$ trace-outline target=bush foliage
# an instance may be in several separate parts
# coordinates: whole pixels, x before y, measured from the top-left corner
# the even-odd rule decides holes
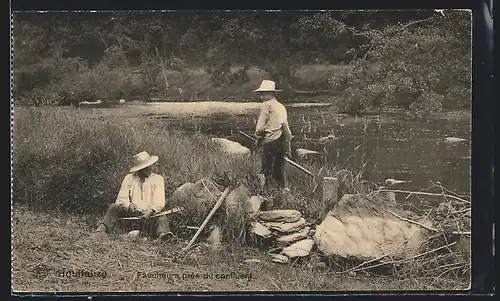
[[[422,116],[440,108],[435,102],[440,101],[443,108],[460,109],[471,107],[471,25],[469,12],[448,10],[442,14],[431,10],[426,11],[400,11],[258,12],[164,13],[56,13],[52,14],[16,13],[14,20],[14,96],[17,101],[33,105],[66,104],[99,99],[134,98],[146,99],[157,98],[184,99],[213,98],[247,98],[246,91],[265,77],[275,80],[284,90],[287,98],[305,98],[303,90],[315,90],[325,87],[331,91],[343,91],[341,99],[337,104],[340,111],[356,114],[368,110],[386,107],[401,107],[408,111],[422,110],[409,115]],[[337,71],[331,71],[326,81],[321,66],[338,66]],[[306,77],[298,77],[299,70],[305,66],[312,66]],[[263,73],[257,74],[252,68],[262,69]],[[441,97],[422,98],[434,94]]]

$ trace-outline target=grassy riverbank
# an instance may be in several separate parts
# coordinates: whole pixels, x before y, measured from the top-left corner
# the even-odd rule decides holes
[[[99,110],[15,107],[14,116],[14,157],[13,168],[14,188],[12,277],[14,290],[29,291],[112,291],[263,290],[376,290],[462,288],[468,286],[458,280],[396,276],[384,277],[361,273],[354,277],[336,273],[339,268],[327,267],[318,263],[316,254],[306,261],[289,265],[276,265],[262,252],[246,246],[226,241],[224,249],[214,253],[201,247],[185,254],[179,251],[186,243],[185,238],[160,246],[142,240],[135,242],[123,240],[119,231],[103,242],[96,241],[92,235],[95,225],[110,203],[114,201],[122,178],[128,171],[132,155],[143,150],[160,157],[155,171],[165,177],[167,198],[179,186],[188,181],[193,182],[204,177],[212,178],[223,187],[234,187],[241,182],[251,183],[260,167],[259,157],[229,158],[216,149],[207,138],[198,134],[189,134],[171,129],[167,122],[162,124],[110,114],[104,114]],[[308,218],[315,219],[320,207],[316,195],[320,189],[308,178],[295,169],[288,169],[291,192],[283,207],[300,210]],[[107,273],[105,278],[93,277],[67,278],[56,274],[65,269]],[[343,188],[347,193],[362,189],[361,175],[341,176]],[[139,272],[146,273],[179,274],[180,281],[139,277]],[[338,175],[345,171],[320,169],[318,165],[303,164],[317,175]],[[41,267],[53,271],[45,279],[37,278],[35,271]],[[196,278],[196,274],[212,274],[226,279],[210,279]],[[252,279],[236,279],[230,273],[252,275]],[[248,264],[243,262],[246,258],[259,258],[261,263]]]

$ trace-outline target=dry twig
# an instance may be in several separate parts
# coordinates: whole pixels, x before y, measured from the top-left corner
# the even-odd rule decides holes
[[[431,230],[429,231],[439,232],[439,230],[434,228],[429,227],[418,222],[402,217],[395,213],[389,210],[388,211],[389,213],[395,216],[400,219],[408,222],[411,223],[415,224],[426,229]]]
[[[444,248],[447,248],[451,246],[456,244],[456,242],[454,242],[443,246],[411,257],[400,260],[392,261],[385,262],[370,266],[353,270],[354,272],[368,269],[372,268],[389,264],[393,264],[406,262],[429,254],[440,250]]]
[[[450,198],[466,203],[470,204],[471,202],[462,198],[451,195],[447,195],[447,194],[444,195],[440,193],[419,192],[406,191],[402,190],[388,190],[383,189],[375,191],[372,193],[383,192],[407,193],[417,195],[437,196],[444,196]]]

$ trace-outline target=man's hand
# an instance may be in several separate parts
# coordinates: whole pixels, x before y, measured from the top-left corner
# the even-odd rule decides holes
[[[254,146],[252,150],[253,154],[254,153],[260,152],[259,151],[262,147],[262,140],[264,140],[260,137],[258,137],[254,142]]]
[[[129,211],[132,212],[137,212],[138,210],[135,204],[133,203],[131,203],[128,208]]]
[[[151,217],[154,213],[155,212],[151,209],[148,209],[150,210],[146,210],[143,214],[143,217],[147,219]]]
[[[261,139],[260,137],[256,139],[254,143],[254,147],[257,148],[261,146],[262,144],[262,137]]]

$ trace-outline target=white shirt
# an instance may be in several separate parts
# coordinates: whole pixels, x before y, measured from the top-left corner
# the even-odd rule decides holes
[[[152,209],[156,212],[161,211],[165,205],[165,189],[164,178],[160,175],[152,173],[143,181],[134,173],[125,175],[118,196],[116,200],[116,204],[128,208],[129,205],[133,203],[139,211],[143,212],[147,210]]]
[[[291,137],[291,132],[288,126],[287,119],[287,111],[284,105],[280,104],[274,97],[273,99],[266,101],[262,103],[261,109],[258,121],[256,127],[256,136],[262,136],[262,132],[264,134],[263,145],[274,141],[280,137],[284,130],[287,137]]]

